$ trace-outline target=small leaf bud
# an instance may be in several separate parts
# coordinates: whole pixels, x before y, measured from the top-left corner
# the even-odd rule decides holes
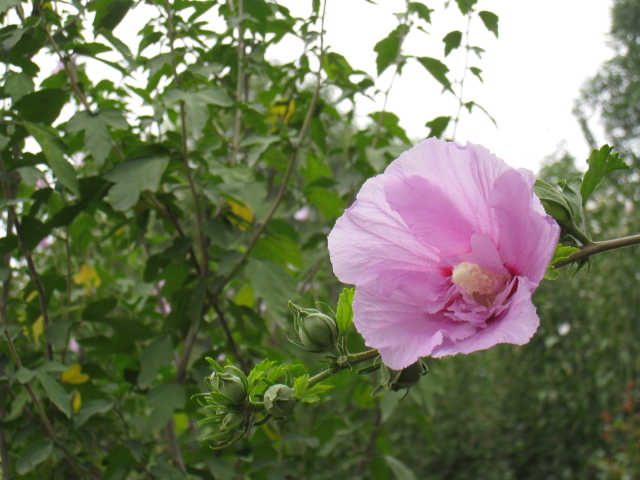
[[[241,379],[235,375],[228,373],[216,373],[218,392],[229,398],[234,404],[238,404],[244,401],[247,395],[247,392]]]
[[[234,429],[240,427],[244,419],[243,415],[237,412],[228,412],[224,418],[221,424],[221,430],[229,430]]]
[[[313,353],[323,353],[327,352],[336,345],[338,337],[338,331],[336,323],[332,318],[314,309],[305,309],[291,303],[289,305],[294,315],[294,326],[299,336],[301,344],[309,351]]]
[[[382,363],[381,370],[381,384],[385,389],[393,391],[399,391],[404,389],[408,389],[416,385],[422,376],[428,373],[428,369],[422,360],[418,360],[418,361],[402,370],[393,370]]]
[[[277,384],[268,388],[264,395],[264,406],[268,413],[277,418],[289,417],[293,412],[296,404],[295,392],[291,387],[281,384]]]

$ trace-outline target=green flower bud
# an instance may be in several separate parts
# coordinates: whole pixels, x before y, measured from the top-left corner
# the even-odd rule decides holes
[[[420,359],[418,361],[402,370],[393,370],[382,363],[381,370],[381,385],[388,390],[397,391],[410,388],[417,384],[421,377],[427,373],[428,373],[428,369],[424,363]]]
[[[291,303],[289,305],[294,315],[294,326],[299,336],[301,344],[309,351],[313,353],[323,353],[327,352],[336,345],[338,337],[338,331],[336,323],[332,318],[314,309],[305,309]]]
[[[235,429],[241,426],[244,420],[244,416],[236,411],[227,413],[222,422],[220,427],[222,431],[227,430]]]
[[[218,392],[231,399],[234,404],[238,404],[243,402],[247,396],[247,392],[245,386],[240,378],[230,373],[216,373]]]
[[[273,417],[279,418],[288,417],[293,413],[296,403],[295,392],[291,387],[281,384],[277,384],[268,388],[264,395],[264,400],[263,400],[265,408]]]

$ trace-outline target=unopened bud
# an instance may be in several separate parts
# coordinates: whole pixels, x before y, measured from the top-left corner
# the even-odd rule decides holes
[[[289,417],[293,412],[296,404],[295,393],[291,387],[281,384],[277,384],[268,388],[264,395],[264,406],[268,413],[277,418]]]
[[[243,415],[237,412],[228,412],[224,418],[221,424],[221,430],[228,430],[232,429],[237,428],[242,424],[244,419]]]
[[[381,370],[381,385],[388,390],[397,391],[410,388],[417,384],[422,376],[428,373],[428,369],[422,360],[418,360],[417,362],[401,370],[393,370],[382,363]]]
[[[332,318],[314,309],[305,309],[291,303],[289,305],[294,315],[294,326],[299,336],[301,344],[309,351],[315,353],[325,353],[335,346],[338,338],[338,331],[336,323]]]
[[[247,395],[247,392],[244,384],[240,378],[230,373],[216,373],[218,392],[229,398],[234,404],[238,404],[244,401]]]

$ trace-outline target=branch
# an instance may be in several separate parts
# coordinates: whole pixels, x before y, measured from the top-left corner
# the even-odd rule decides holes
[[[245,46],[244,41],[243,22],[242,17],[244,12],[243,7],[244,0],[238,0],[238,5],[237,16],[240,20],[237,27],[238,37],[238,41],[237,58],[238,56],[237,71],[236,98],[236,102],[241,102],[243,93],[244,83],[244,52]],[[240,132],[242,125],[242,110],[237,105],[236,110],[233,141],[232,144],[232,153],[230,163],[232,166],[236,163],[239,150],[239,143]],[[233,1],[229,3],[233,8]]]
[[[317,80],[312,99],[307,112],[299,135],[292,152],[288,160],[288,166],[283,179],[279,190],[272,206],[263,222],[258,228],[250,240],[241,259],[226,276],[213,295],[217,297],[222,291],[226,285],[239,271],[245,263],[259,239],[266,229],[283,199],[287,189],[289,181],[292,175],[300,149],[309,129],[311,119],[313,115],[319,96],[322,85],[321,73],[324,54],[324,22],[326,10],[326,1],[324,1],[321,22],[319,67],[316,73]]]
[[[467,29],[465,33],[466,37],[466,44],[465,63],[462,77],[460,83],[460,94],[458,98],[459,103],[457,113],[454,122],[454,126],[452,136],[455,141],[455,137],[460,118],[462,108],[463,104],[463,99],[464,85],[466,76],[468,69],[468,60],[470,48],[469,35],[470,31],[471,19],[471,10],[468,14],[468,22]]]
[[[350,359],[345,366],[341,367],[335,365],[317,374],[309,379],[309,387],[319,383],[334,375],[338,374],[345,369],[374,358],[379,355],[378,349],[373,349],[350,356]]]
[[[586,245],[566,259],[555,262],[552,266],[558,268],[587,258],[600,253],[612,250],[640,244],[640,235],[634,235],[617,239],[599,242],[593,242]]]

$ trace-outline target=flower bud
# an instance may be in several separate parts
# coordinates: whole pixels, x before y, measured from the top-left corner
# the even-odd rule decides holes
[[[244,384],[240,378],[230,373],[216,373],[218,392],[231,399],[234,404],[238,404],[245,400],[247,393]]]
[[[309,351],[313,353],[323,353],[328,351],[336,344],[338,337],[338,331],[336,323],[332,318],[314,309],[305,309],[291,303],[289,305],[294,315],[294,326],[299,336],[301,344]]]
[[[268,413],[277,418],[289,417],[293,412],[296,404],[295,392],[291,387],[281,384],[277,384],[268,388],[264,395],[264,406]]]
[[[242,423],[244,419],[243,415],[237,412],[228,412],[224,418],[221,424],[221,430],[228,430],[238,428]]]
[[[381,385],[388,390],[397,391],[410,388],[417,384],[421,377],[427,373],[428,373],[428,369],[424,363],[420,359],[418,361],[402,370],[393,370],[382,363],[381,370]]]

